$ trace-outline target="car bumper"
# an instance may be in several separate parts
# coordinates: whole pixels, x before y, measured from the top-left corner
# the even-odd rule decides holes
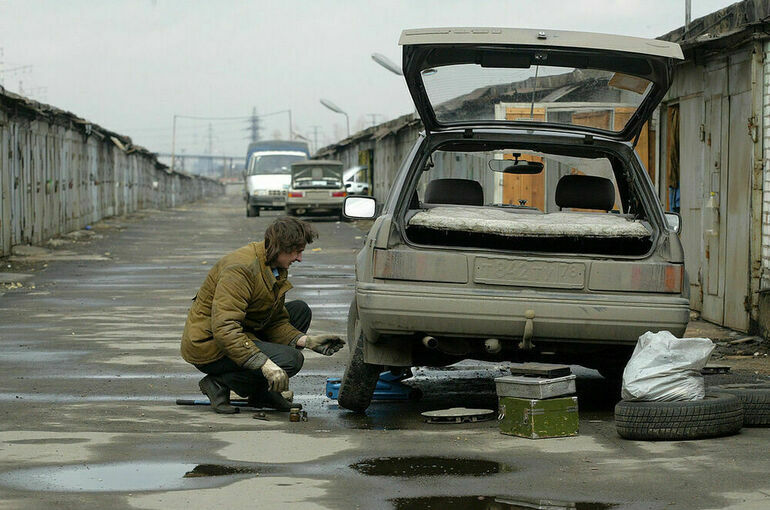
[[[314,210],[318,209],[329,210],[341,210],[343,205],[344,198],[336,198],[331,199],[296,198],[289,198],[286,202],[286,207],[290,209],[301,209]]]
[[[689,319],[689,301],[678,295],[593,294],[528,290],[504,291],[475,288],[461,291],[456,288],[448,289],[411,283],[409,290],[398,284],[357,283],[356,296],[362,329],[368,339],[376,341],[381,334],[400,335],[419,333],[435,336],[478,338],[520,339],[523,335],[528,311],[534,312],[533,327],[533,341],[577,342],[634,345],[639,336],[648,331],[668,330],[678,337],[684,333]]]
[[[250,206],[254,206],[264,208],[284,208],[286,201],[285,197],[277,196],[253,196],[253,195],[249,197],[248,202]]]

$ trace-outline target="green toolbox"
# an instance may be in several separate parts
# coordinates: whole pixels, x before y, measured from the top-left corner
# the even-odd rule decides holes
[[[511,435],[533,439],[574,436],[578,435],[579,418],[578,413],[578,400],[576,396],[541,399],[506,397],[499,397],[499,423],[500,429],[503,434]]]

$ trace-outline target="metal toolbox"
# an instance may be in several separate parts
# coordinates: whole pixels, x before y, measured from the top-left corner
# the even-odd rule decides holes
[[[578,435],[579,420],[578,409],[578,400],[575,396],[547,399],[527,399],[508,397],[500,397],[499,402],[499,425],[501,433],[532,439],[574,436]]]
[[[575,375],[568,375],[563,377],[551,378],[544,378],[521,376],[507,376],[495,378],[496,390],[498,397],[508,397],[542,399],[557,397],[574,394],[576,392]]]

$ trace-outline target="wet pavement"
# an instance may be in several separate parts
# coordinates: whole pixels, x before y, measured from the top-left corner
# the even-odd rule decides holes
[[[347,358],[347,348],[329,359],[307,351],[305,367],[290,384],[309,416],[308,422],[290,423],[286,413],[267,412],[267,421],[251,419],[251,413],[221,416],[202,406],[176,406],[175,399],[201,399],[196,386],[201,374],[179,358],[179,340],[190,300],[217,257],[259,238],[276,213],[247,219],[240,198],[230,196],[169,211],[152,211],[107,221],[1,261],[0,304],[0,508],[228,508],[232,507],[363,508],[579,508],[770,508],[769,455],[770,429],[743,429],[738,436],[700,441],[658,442],[623,441],[616,434],[613,421],[614,392],[597,372],[577,367],[581,435],[571,438],[532,440],[500,435],[495,421],[456,425],[424,423],[420,412],[450,407],[497,408],[493,378],[506,373],[506,364],[466,362],[446,369],[417,369],[407,383],[421,389],[423,399],[374,403],[365,417],[346,412],[324,394],[327,377],[341,377]],[[352,297],[354,258],[366,235],[360,225],[332,220],[315,221],[321,237],[306,250],[304,260],[289,270],[294,287],[287,299],[305,299],[314,311],[311,332],[345,334],[347,311]],[[766,379],[765,364],[755,358],[747,368],[732,359],[733,373],[707,377],[709,383]]]

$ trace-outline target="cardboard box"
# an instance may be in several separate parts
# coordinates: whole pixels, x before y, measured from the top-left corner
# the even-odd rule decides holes
[[[498,397],[508,397],[542,399],[571,395],[576,392],[575,374],[556,378],[544,378],[524,376],[507,376],[495,378],[496,388]]]
[[[574,436],[578,435],[579,420],[577,396],[545,399],[529,399],[510,397],[499,397],[499,424],[501,433],[511,435],[533,439]]]

